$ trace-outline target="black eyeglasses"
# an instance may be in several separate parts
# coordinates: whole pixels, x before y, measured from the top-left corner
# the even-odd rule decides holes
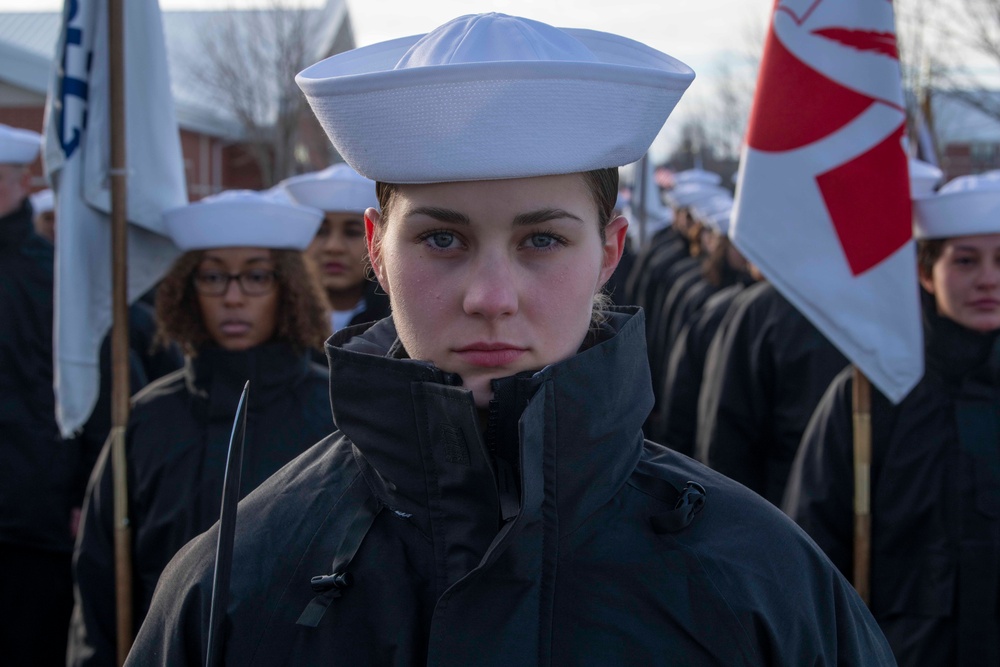
[[[276,272],[272,270],[255,269],[235,274],[230,274],[220,271],[200,271],[195,273],[193,280],[196,291],[200,294],[207,296],[222,296],[227,292],[230,282],[236,280],[242,293],[247,296],[259,296],[267,294],[274,288],[276,277]]]

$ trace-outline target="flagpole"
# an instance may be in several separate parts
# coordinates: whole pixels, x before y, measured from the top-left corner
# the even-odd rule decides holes
[[[124,664],[133,639],[132,606],[131,532],[129,524],[125,446],[125,432],[129,411],[127,268],[127,241],[126,212],[127,200],[124,68],[124,0],[108,0],[111,138],[112,314],[111,348],[112,352],[112,426],[110,434],[114,487],[115,555],[118,665]]]
[[[852,580],[855,588],[866,605],[870,604],[871,509],[870,504],[872,443],[871,420],[871,388],[869,379],[855,365],[853,375],[853,385],[852,398],[853,407],[854,475],[854,551]]]

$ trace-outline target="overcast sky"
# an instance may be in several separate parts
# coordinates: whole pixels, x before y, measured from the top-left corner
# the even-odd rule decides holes
[[[775,0],[347,0],[357,45],[365,45],[396,37],[426,32],[458,15],[489,11],[497,11],[526,17],[565,27],[587,28],[615,32],[648,44],[685,62],[695,70],[697,77],[655,147],[655,152],[665,151],[674,140],[670,130],[678,126],[677,117],[698,112],[713,93],[714,72],[724,61],[738,68],[762,37]],[[163,9],[222,9],[235,6],[269,5],[276,0],[159,0]],[[29,11],[57,10],[62,7],[62,0],[0,0],[0,10]],[[897,7],[905,4],[910,7],[928,3],[939,11],[957,0],[896,0]],[[324,4],[325,0],[279,0],[287,3],[315,6]]]

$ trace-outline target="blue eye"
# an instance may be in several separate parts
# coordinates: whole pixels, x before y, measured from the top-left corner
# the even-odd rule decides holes
[[[437,231],[427,235],[424,239],[432,248],[439,249],[447,249],[453,247],[455,240],[455,236],[453,233],[444,231]]]
[[[540,231],[528,235],[521,243],[521,247],[528,250],[547,251],[553,251],[568,244],[567,240],[563,237],[553,232],[549,231],[544,232]]]
[[[535,234],[530,237],[530,243],[533,248],[541,249],[550,248],[557,244],[557,240],[552,236],[548,234]]]

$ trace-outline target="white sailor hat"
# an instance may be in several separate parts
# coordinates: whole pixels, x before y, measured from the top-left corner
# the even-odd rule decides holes
[[[719,186],[695,182],[679,184],[664,194],[664,196],[669,204],[675,209],[689,208],[701,202],[717,196],[729,195],[728,190]]]
[[[31,164],[37,157],[40,151],[41,143],[41,135],[29,130],[11,127],[0,123],[0,164],[13,164],[22,165]]]
[[[281,194],[243,190],[235,190],[221,193],[188,205],[164,211],[165,226],[170,237],[182,251],[226,247],[259,247],[275,249],[305,249],[313,239],[323,219],[323,212],[314,208],[287,202]]]
[[[379,208],[374,181],[363,177],[346,164],[339,163],[320,171],[289,178],[283,182],[282,186],[294,202],[329,212],[352,213],[362,213],[368,208]]]
[[[675,173],[673,176],[675,187],[687,183],[697,183],[705,185],[712,185],[719,186],[722,182],[722,176],[717,173],[698,168],[694,168]]]
[[[33,212],[36,215],[54,210],[54,201],[53,192],[50,188],[36,192],[30,195],[30,200]]]
[[[698,202],[692,208],[692,212],[695,218],[718,233],[723,234],[728,234],[729,218],[733,204],[733,197],[727,193],[719,194]]]
[[[720,235],[728,236],[731,224],[733,206],[733,202],[731,199],[726,206],[715,211],[710,217],[708,224],[716,230]]]
[[[928,196],[933,194],[936,187],[942,182],[944,174],[942,170],[932,164],[915,158],[910,158],[908,164],[911,198],[915,199]]]
[[[938,192],[914,201],[914,234],[916,239],[933,239],[984,234],[1000,233],[1000,171],[991,171],[983,174],[959,177],[944,185]]]
[[[633,40],[604,32],[557,28],[532,20],[493,13],[459,17],[427,34],[396,39],[338,54],[304,70],[295,78],[339,154],[361,174],[373,180],[394,183],[421,183],[513,178],[569,173],[621,166],[639,160],[694,77],[694,72],[682,62]]]

